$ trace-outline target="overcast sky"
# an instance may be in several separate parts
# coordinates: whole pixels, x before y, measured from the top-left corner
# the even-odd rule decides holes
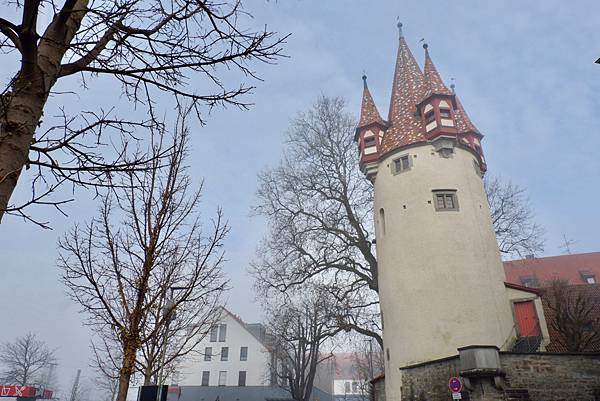
[[[382,115],[387,115],[397,42],[396,15],[404,24],[405,37],[421,65],[424,55],[419,40],[425,37],[432,57],[447,85],[455,79],[457,93],[474,123],[485,136],[483,143],[490,173],[527,188],[539,222],[547,229],[546,255],[559,255],[563,234],[576,241],[571,247],[574,252],[600,251],[599,172],[600,65],[592,63],[600,56],[600,3],[594,0],[573,2],[557,0],[523,1],[437,1],[415,2],[347,0],[254,0],[244,2],[255,18],[246,24],[267,27],[282,34],[292,33],[284,50],[290,57],[274,65],[255,65],[263,80],[249,98],[255,105],[247,112],[233,108],[214,110],[203,128],[193,122],[192,172],[198,181],[205,179],[204,216],[209,217],[221,205],[232,227],[226,249],[228,260],[225,268],[234,289],[227,295],[230,309],[249,322],[260,319],[260,310],[253,300],[250,277],[245,273],[258,241],[265,229],[263,220],[250,217],[249,210],[254,201],[257,172],[278,162],[290,117],[310,106],[320,94],[347,98],[348,110],[358,116],[363,70],[368,76],[369,86]],[[0,260],[1,306],[0,341],[11,340],[28,331],[35,331],[57,351],[60,379],[65,389],[79,367],[88,371],[90,337],[75,306],[66,297],[58,280],[56,241],[73,223],[87,221],[94,214],[96,205],[86,192],[76,191],[77,202],[68,207],[69,218],[41,209],[34,213],[51,220],[54,231],[47,231],[8,216],[0,227]],[[96,102],[124,104],[124,99],[117,100],[119,86],[90,81],[90,91],[81,91],[76,81],[62,83],[62,90],[77,90],[80,95],[49,100],[49,108],[62,104],[73,108]],[[4,80],[13,73],[4,55],[0,57],[0,72]],[[21,185],[16,196],[27,196],[27,185]]]

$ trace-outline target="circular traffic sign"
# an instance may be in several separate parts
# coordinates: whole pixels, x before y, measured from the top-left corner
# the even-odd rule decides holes
[[[462,384],[461,380],[457,377],[451,377],[449,381],[449,388],[450,388],[452,392],[460,392],[462,389]]]

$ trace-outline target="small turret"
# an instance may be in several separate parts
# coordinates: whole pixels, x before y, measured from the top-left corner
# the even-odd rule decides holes
[[[425,90],[421,100],[417,107],[418,113],[422,121],[425,128],[425,136],[428,140],[432,141],[441,136],[447,136],[456,138],[457,132],[455,124],[454,100],[454,96],[444,83],[439,74],[429,54],[428,45],[424,43],[425,55],[424,73],[425,81]]]
[[[382,118],[379,113],[368,88],[366,75],[363,75],[363,93],[360,118],[356,131],[355,140],[358,144],[360,155],[359,161],[361,170],[370,180],[377,171],[377,161],[380,155],[382,140],[387,123]]]

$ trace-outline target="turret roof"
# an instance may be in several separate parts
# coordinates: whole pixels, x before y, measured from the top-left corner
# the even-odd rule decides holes
[[[480,134],[479,130],[473,124],[461,103],[458,97],[459,96],[455,96],[456,107],[455,112],[455,117],[456,127],[459,133],[470,132],[474,132]]]
[[[400,31],[399,44],[393,83],[388,120],[392,126],[386,130],[383,141],[382,148],[382,153],[407,144],[425,140],[422,134],[423,130],[421,121],[416,114],[416,105],[422,98],[424,90],[424,76],[409,48],[402,33],[401,28],[402,24],[399,24]]]
[[[424,44],[423,46],[425,50],[424,79],[425,77],[425,92],[422,100],[434,94],[448,95],[452,95],[452,92],[447,88],[437,70],[429,54],[428,45]]]
[[[386,123],[383,119],[378,111],[374,101],[372,97],[368,88],[366,74],[363,78],[364,85],[361,109],[360,119],[358,124],[358,128],[364,127],[371,124],[376,123],[386,126]]]

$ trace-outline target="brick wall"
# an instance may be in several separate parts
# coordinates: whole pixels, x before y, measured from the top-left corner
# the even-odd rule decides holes
[[[532,354],[500,353],[502,368],[506,373],[506,383],[507,391],[502,391],[495,388],[490,379],[480,379],[474,392],[463,389],[463,399],[475,401],[523,400],[540,401],[600,401],[600,354],[560,354],[542,353]],[[417,365],[402,369],[402,401],[451,401],[451,394],[448,388],[448,381],[450,377],[459,375],[459,358],[455,357]],[[384,401],[379,396],[376,401]]]

